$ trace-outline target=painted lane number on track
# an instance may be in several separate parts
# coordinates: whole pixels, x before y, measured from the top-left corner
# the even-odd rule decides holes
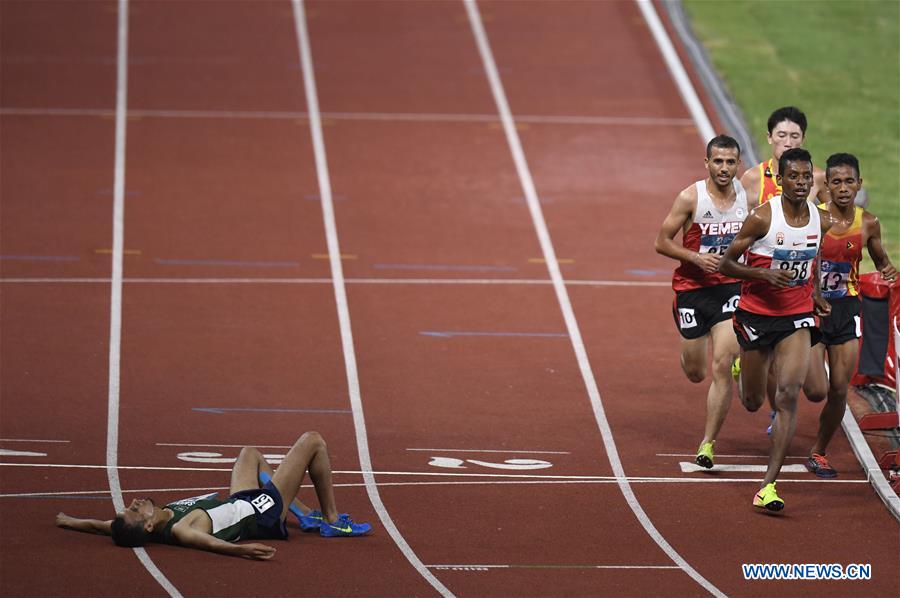
[[[531,459],[508,459],[501,463],[489,462],[471,459],[465,460],[456,458],[440,457],[432,457],[429,465],[436,467],[456,469],[466,468],[466,463],[488,468],[508,470],[534,470],[552,467],[552,463],[546,461]]]
[[[224,464],[236,463],[237,457],[224,457],[221,453],[213,452],[191,451],[193,452],[182,452],[177,454],[177,458],[182,461],[201,463]],[[270,464],[276,465],[281,463],[286,455],[280,454],[265,454],[264,457]]]

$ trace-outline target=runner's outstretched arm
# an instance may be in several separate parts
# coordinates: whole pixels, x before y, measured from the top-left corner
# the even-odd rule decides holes
[[[56,515],[56,525],[61,528],[90,533],[106,535],[111,535],[111,530],[112,520],[103,521],[94,519],[82,519],[69,516],[62,512]]]
[[[172,534],[181,546],[214,552],[220,554],[231,556],[239,556],[257,560],[269,560],[275,555],[276,549],[268,545],[256,543],[236,544],[222,540],[204,532],[179,522],[172,527]]]

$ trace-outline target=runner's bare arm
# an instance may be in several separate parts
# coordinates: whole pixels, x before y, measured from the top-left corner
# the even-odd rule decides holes
[[[741,229],[724,254],[719,265],[719,271],[729,277],[748,280],[762,280],[780,288],[786,287],[791,279],[792,275],[789,271],[747,266],[738,262],[739,258],[747,251],[754,241],[765,236],[768,231],[771,219],[771,205],[766,203],[752,211],[743,224]]]
[[[69,516],[64,513],[60,512],[56,516],[56,525],[62,528],[91,533],[106,535],[111,535],[111,530],[112,520],[105,521],[93,519],[82,519]]]
[[[813,185],[810,191],[809,198],[810,200],[817,201],[821,203],[826,203],[831,200],[831,195],[826,183],[826,172],[816,167],[814,167]]]
[[[696,203],[696,191],[693,185],[683,191],[677,196],[669,213],[662,224],[655,242],[655,249],[658,253],[667,257],[687,263],[691,263],[708,273],[714,272],[718,266],[719,256],[715,254],[702,254],[688,249],[674,240],[680,230],[683,235],[689,227],[691,222]]]
[[[821,260],[819,255],[814,263],[813,281],[813,296],[814,312],[819,316],[826,316],[830,315],[832,308],[831,303],[824,298],[821,293],[821,276],[820,272]],[[820,208],[817,208],[819,214],[821,233],[823,239],[835,222],[829,210]],[[830,199],[830,192],[828,192],[827,187],[823,187],[828,194]],[[821,252],[821,243],[819,248]]]
[[[894,280],[897,275],[897,271],[883,247],[881,237],[880,223],[876,217],[867,211],[863,212],[863,234],[868,252],[874,263],[876,268],[886,280]]]
[[[258,560],[269,560],[275,555],[276,549],[270,546],[256,543],[236,544],[222,540],[189,525],[184,520],[175,524],[172,528],[172,534],[179,544],[185,547],[193,548],[230,556],[238,556]]]
[[[740,181],[745,190],[748,204],[748,208],[752,209],[758,205],[761,181],[760,180],[760,171],[758,165],[749,168],[741,177]]]

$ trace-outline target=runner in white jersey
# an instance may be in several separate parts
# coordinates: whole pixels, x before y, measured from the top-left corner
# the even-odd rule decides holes
[[[807,200],[813,181],[811,157],[807,151],[796,147],[783,153],[780,159],[778,180],[783,194],[753,210],[721,260],[720,272],[743,280],[741,299],[734,316],[734,328],[741,347],[741,400],[748,411],[757,411],[765,401],[767,376],[774,360],[776,381],[775,410],[770,457],[762,489],[753,498],[753,505],[772,511],[782,510],[784,503],[775,491],[775,482],[796,427],[797,398],[809,367],[811,348],[818,340],[817,315],[826,315],[831,308],[818,292],[818,278],[813,272],[816,255],[823,237],[833,224],[830,215]],[[739,263],[739,258],[748,251],[746,266]]]
[[[662,224],[656,240],[655,251],[680,262],[673,275],[674,302],[672,309],[676,325],[681,336],[681,367],[690,381],[698,383],[706,378],[708,351],[712,353],[712,380],[707,393],[704,434],[694,462],[709,469],[714,465],[713,448],[730,406],[732,395],[731,365],[738,352],[738,346],[730,325],[731,316],[737,304],[740,288],[737,280],[723,275],[716,270],[721,256],[736,235],[748,213],[747,197],[741,184],[735,177],[740,159],[740,147],[735,139],[721,134],[708,142],[705,161],[708,177],[686,188],[676,197],[670,212]],[[681,242],[674,241],[680,230]]]

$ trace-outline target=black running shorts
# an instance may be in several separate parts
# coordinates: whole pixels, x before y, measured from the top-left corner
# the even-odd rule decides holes
[[[687,291],[676,292],[672,310],[674,320],[681,336],[686,339],[693,339],[700,338],[708,334],[712,327],[719,322],[730,319],[738,303],[740,295],[740,283],[734,283],[708,287]]]
[[[773,348],[782,340],[800,329],[806,329],[810,330],[811,346],[821,341],[821,332],[818,326],[818,318],[812,312],[785,316],[769,316],[752,313],[739,308],[734,313],[733,324],[737,339],[742,349],[747,350],[755,350]]]
[[[858,297],[843,297],[829,300],[832,308],[830,315],[821,318],[822,341],[826,346],[839,345],[851,340],[861,338],[861,322],[860,318],[861,302]]]

